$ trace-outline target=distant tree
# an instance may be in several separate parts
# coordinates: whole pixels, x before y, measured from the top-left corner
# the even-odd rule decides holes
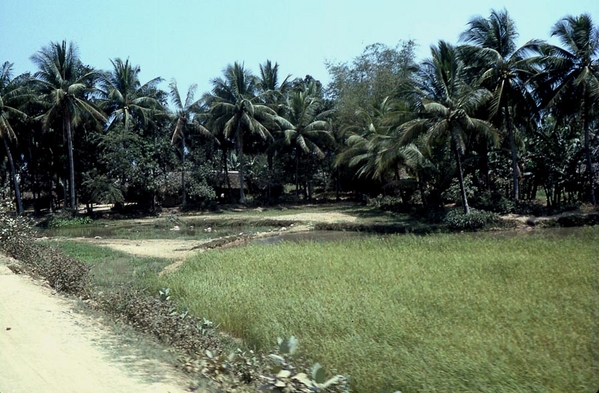
[[[357,115],[358,111],[367,111],[380,103],[387,97],[395,96],[399,87],[407,80],[411,79],[417,69],[417,65],[415,61],[415,50],[416,44],[412,41],[405,41],[392,48],[380,43],[370,45],[366,47],[361,55],[356,57],[351,63],[344,62],[336,63],[329,62],[326,64],[331,80],[326,90],[327,96],[335,102],[338,121],[344,126],[362,120],[362,116]]]
[[[437,46],[431,47],[431,58],[422,63],[417,81],[408,88],[404,93],[418,103],[421,110],[420,118],[406,122],[399,128],[402,132],[401,142],[407,145],[423,134],[425,142],[432,143],[438,140],[446,141],[454,155],[464,213],[469,214],[470,210],[467,198],[464,180],[462,157],[465,151],[468,133],[484,134],[491,138],[497,139],[497,134],[493,126],[486,121],[473,116],[480,107],[488,103],[493,96],[487,89],[470,86],[464,76],[464,64],[459,58],[456,48],[445,41],[440,41]]]
[[[239,163],[240,197],[240,203],[245,203],[244,180],[245,169],[244,154],[244,138],[248,135],[255,135],[262,139],[273,139],[269,127],[273,127],[273,121],[276,116],[276,112],[262,103],[261,98],[257,93],[257,79],[243,65],[236,62],[225,69],[223,78],[216,78],[211,81],[213,87],[211,93],[205,95],[204,99],[209,108],[213,123],[216,128],[222,130],[225,137],[229,138],[233,137],[235,141]]]
[[[266,60],[265,64],[260,64],[260,75],[258,78],[257,88],[261,94],[262,99],[265,104],[271,106],[271,108],[277,111],[277,106],[285,102],[286,96],[292,86],[289,80],[290,76],[289,74],[281,81],[279,81],[279,63],[273,63],[269,60]]]
[[[121,122],[127,130],[131,125],[132,117],[136,121],[136,125],[142,126],[147,124],[150,115],[152,111],[160,108],[160,103],[155,96],[156,86],[163,80],[159,76],[142,85],[139,79],[140,67],[131,65],[128,59],[123,62],[119,57],[111,61],[113,68],[110,72],[103,74],[100,81],[102,104],[104,111],[108,114],[110,123],[107,128],[112,128],[116,122]]]
[[[460,47],[463,60],[474,74],[477,79],[476,83],[488,88],[495,95],[490,106],[490,117],[496,120],[496,124],[502,124],[509,141],[512,165],[513,200],[517,202],[519,198],[519,182],[520,174],[514,124],[516,113],[524,114],[528,117],[532,117],[536,109],[535,103],[526,84],[534,72],[529,60],[527,46],[517,49],[515,43],[518,33],[514,22],[506,10],[500,11],[493,10],[488,18],[477,16],[470,20],[468,29],[461,34],[460,39],[468,45]]]
[[[17,210],[19,214],[23,214],[23,207],[18,178],[12,154],[10,148],[9,141],[17,139],[11,123],[17,121],[27,118],[26,114],[19,109],[19,106],[22,102],[25,95],[24,89],[25,87],[21,79],[12,77],[12,70],[13,64],[5,61],[0,68],[0,139],[2,139],[10,169],[17,205]]]
[[[297,89],[291,92],[284,107],[282,112],[284,119],[281,123],[282,125],[282,131],[286,144],[294,146],[295,156],[295,200],[299,201],[299,163],[301,154],[314,154],[321,159],[324,158],[324,154],[319,144],[332,140],[330,132],[331,127],[327,118],[331,116],[331,111],[323,111],[322,102],[318,96],[316,90],[316,84],[312,82],[303,90]]]
[[[184,102],[179,92],[176,81],[173,79],[169,85],[171,102],[174,106],[175,111],[174,116],[175,124],[170,143],[174,143],[178,138],[181,142],[181,170],[182,192],[182,204],[186,205],[186,187],[185,174],[186,136],[188,131],[197,131],[206,136],[211,136],[210,131],[198,122],[196,116],[201,110],[201,99],[195,100],[195,93],[198,85],[192,84],[189,88]]]
[[[546,44],[541,44],[536,46],[541,58],[544,69],[540,79],[544,87],[542,91],[542,105],[551,108],[560,114],[562,118],[575,116],[580,122],[584,135],[584,145],[589,198],[593,205],[597,205],[595,193],[595,177],[591,149],[591,125],[597,120],[599,100],[599,28],[594,24],[590,15],[584,14],[578,16],[567,16],[556,23],[551,30],[551,35],[558,38],[562,42],[562,47]]]
[[[46,129],[50,128],[52,121],[59,119],[62,123],[62,129],[67,141],[67,147],[69,167],[69,182],[70,208],[76,213],[75,186],[75,167],[73,153],[73,129],[88,119],[96,119],[104,122],[108,119],[97,106],[92,103],[89,94],[101,73],[89,67],[84,66],[79,57],[77,47],[71,42],[68,46],[65,40],[60,43],[54,41],[32,56],[32,60],[37,66],[39,70],[34,74],[34,82],[39,93],[39,99],[46,107],[45,113],[40,117]]]

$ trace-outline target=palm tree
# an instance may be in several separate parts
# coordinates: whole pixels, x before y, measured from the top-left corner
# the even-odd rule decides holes
[[[514,22],[506,10],[500,11],[492,10],[490,18],[475,17],[468,22],[469,28],[461,34],[460,39],[465,42],[473,45],[465,45],[460,48],[461,53],[469,67],[478,79],[477,83],[491,90],[494,96],[491,106],[490,117],[497,120],[496,124],[502,123],[508,137],[511,155],[513,184],[513,198],[516,203],[519,199],[519,180],[520,174],[514,128],[514,118],[517,112],[531,114],[535,112],[534,101],[525,85],[527,81],[533,73],[527,54],[529,46],[516,49],[515,41],[518,36],[517,30]]]
[[[540,53],[544,71],[541,76],[545,84],[543,105],[552,108],[559,108],[560,113],[569,114],[578,114],[584,134],[584,139],[586,170],[589,181],[589,196],[593,205],[597,205],[594,189],[595,179],[590,146],[591,116],[596,110],[599,100],[599,28],[594,24],[590,15],[584,14],[577,17],[568,16],[557,22],[551,30],[551,35],[561,40],[562,47],[546,44],[538,45],[537,48]]]
[[[209,107],[213,123],[217,129],[222,129],[223,133],[226,138],[234,137],[236,146],[239,163],[240,203],[245,203],[244,180],[244,171],[245,167],[244,156],[244,136],[249,135],[256,135],[262,139],[273,139],[269,127],[275,127],[272,122],[277,116],[274,110],[261,103],[261,98],[257,93],[257,79],[241,64],[236,62],[232,65],[228,65],[224,72],[224,78],[216,78],[211,81],[214,89],[203,98]]]
[[[466,81],[464,77],[464,65],[459,58],[457,48],[441,40],[436,46],[431,47],[431,58],[422,62],[419,78],[405,94],[417,102],[422,112],[422,117],[414,120],[408,121],[399,127],[402,132],[401,143],[406,144],[410,143],[423,134],[426,142],[442,139],[447,141],[454,155],[460,188],[462,203],[465,215],[470,213],[464,182],[462,163],[462,157],[465,151],[467,133],[480,133],[497,140],[496,132],[492,125],[486,121],[473,116],[476,110],[488,102],[492,97],[488,90],[471,86]]]
[[[8,140],[16,140],[16,135],[11,125],[13,119],[25,119],[27,115],[17,108],[20,99],[24,97],[23,89],[24,85],[16,78],[12,79],[12,63],[4,62],[0,69],[0,138],[3,142],[11,173],[17,205],[17,210],[18,214],[23,214],[23,206],[20,192],[18,178]]]
[[[198,131],[204,135],[211,136],[210,131],[200,124],[197,120],[196,115],[200,111],[201,99],[195,100],[195,93],[198,85],[193,84],[189,87],[185,101],[182,101],[180,93],[174,78],[169,85],[171,101],[175,108],[175,114],[174,118],[176,121],[171,140],[172,144],[176,139],[181,139],[181,167],[182,195],[182,205],[186,204],[185,160],[186,148],[185,140],[187,131]]]
[[[79,57],[77,47],[72,42],[67,46],[66,40],[60,43],[54,41],[32,56],[31,60],[36,64],[39,69],[34,75],[34,82],[40,95],[39,100],[47,106],[46,112],[40,117],[46,129],[50,128],[53,120],[58,119],[62,122],[63,133],[66,137],[68,146],[70,207],[76,213],[75,192],[75,173],[73,153],[73,129],[89,118],[106,121],[106,116],[90,101],[88,93],[93,89],[93,84],[100,75],[97,71],[83,65]]]
[[[139,125],[143,125],[147,124],[151,111],[160,107],[160,102],[155,98],[153,93],[156,89],[157,84],[161,82],[163,78],[158,77],[151,80],[142,86],[139,77],[140,67],[131,65],[128,59],[124,62],[119,58],[111,61],[114,69],[110,72],[103,75],[100,82],[101,88],[101,96],[103,100],[103,108],[108,115],[110,120],[109,129],[117,122],[121,121],[127,131],[129,129],[132,117],[136,119]]]
[[[277,110],[277,106],[285,102],[286,96],[291,87],[291,83],[288,81],[291,75],[287,75],[283,81],[279,84],[279,64],[277,63],[273,64],[269,59],[265,63],[260,65],[260,77],[259,75],[257,86],[263,97],[264,103],[270,106],[275,110]]]
[[[292,92],[288,98],[286,104],[283,109],[283,115],[285,120],[281,122],[283,128],[282,131],[287,145],[295,145],[295,200],[298,201],[299,197],[299,163],[301,154],[314,154],[320,158],[324,158],[324,154],[322,150],[318,145],[320,142],[328,140],[332,141],[332,137],[330,131],[330,124],[326,119],[331,115],[332,111],[322,111],[322,102],[316,94],[316,85],[312,80],[305,89],[297,89]]]

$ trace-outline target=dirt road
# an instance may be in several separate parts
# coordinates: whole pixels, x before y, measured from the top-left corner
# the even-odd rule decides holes
[[[75,301],[54,294],[52,290],[24,275],[15,275],[5,265],[7,260],[0,254],[0,393],[26,393],[34,392],[57,393],[146,393],[177,393],[187,391],[188,381],[167,365],[152,359],[143,359],[112,332],[95,318],[74,311]]]

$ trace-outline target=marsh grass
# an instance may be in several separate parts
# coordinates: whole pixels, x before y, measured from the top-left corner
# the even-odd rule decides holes
[[[490,391],[499,392],[591,391],[597,388],[599,368],[598,319],[598,233],[596,228],[581,228],[564,237],[548,231],[514,236],[472,235],[395,236],[326,243],[285,243],[274,246],[258,245],[199,254],[177,271],[149,285],[170,287],[173,298],[197,315],[206,316],[251,345],[269,349],[277,336],[297,335],[304,352],[327,367],[351,375],[353,388],[359,392],[399,389],[404,392]]]
[[[108,248],[81,242],[61,240],[62,241],[48,241],[49,244],[55,244],[66,254],[84,261],[90,265],[91,285],[97,291],[114,291],[116,288],[125,286],[142,289],[147,286],[147,282],[155,280],[158,274],[165,266],[169,265],[173,261],[167,259],[139,257],[135,256]]]

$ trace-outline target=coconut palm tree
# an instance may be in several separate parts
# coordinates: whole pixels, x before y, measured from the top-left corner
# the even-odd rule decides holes
[[[501,11],[492,10],[491,14],[487,19],[480,16],[472,18],[468,24],[468,29],[461,34],[460,39],[467,44],[459,48],[464,62],[469,65],[469,70],[478,79],[477,83],[489,89],[493,94],[490,117],[495,120],[495,124],[502,124],[509,141],[512,165],[513,191],[513,198],[516,203],[519,199],[519,180],[520,174],[515,134],[514,120],[517,113],[534,114],[535,110],[534,100],[526,87],[527,80],[534,74],[534,70],[530,65],[530,59],[528,58],[529,46],[525,46],[517,49],[515,43],[518,33],[514,22],[505,9]]]
[[[590,15],[584,14],[578,16],[567,16],[556,23],[551,30],[551,35],[559,39],[562,46],[543,44],[535,46],[541,55],[540,59],[544,67],[544,71],[540,78],[544,84],[544,97],[542,101],[543,106],[556,109],[563,115],[576,114],[584,133],[584,143],[586,167],[589,184],[589,190],[588,194],[593,205],[597,205],[594,189],[595,179],[590,145],[592,117],[593,113],[597,116],[597,106],[599,102],[599,28],[594,23]]]
[[[324,158],[324,154],[319,144],[324,142],[333,140],[330,130],[330,123],[326,120],[332,113],[332,111],[322,111],[322,102],[316,93],[316,84],[312,81],[307,85],[305,89],[295,89],[289,96],[286,103],[283,108],[282,112],[284,120],[280,122],[282,126],[282,131],[287,145],[293,145],[295,149],[295,200],[298,201],[299,197],[299,163],[301,154],[314,154],[320,158]]]
[[[171,102],[174,106],[175,112],[174,116],[175,126],[170,143],[174,143],[179,138],[181,142],[181,167],[182,195],[182,205],[186,204],[185,160],[186,148],[185,140],[186,136],[189,131],[198,131],[206,136],[211,136],[211,132],[198,122],[197,116],[201,105],[201,99],[195,100],[195,93],[197,89],[197,84],[192,84],[189,88],[184,102],[182,99],[176,81],[173,79],[169,85],[169,90]]]
[[[279,64],[277,63],[272,64],[271,60],[266,60],[265,64],[260,64],[260,75],[258,78],[257,86],[262,95],[265,104],[270,105],[276,112],[278,104],[283,104],[289,91],[291,88],[291,83],[288,81],[291,75],[287,75],[283,81],[279,83]]]
[[[52,121],[59,120],[62,124],[63,134],[67,141],[67,147],[69,166],[69,172],[70,208],[76,213],[75,188],[75,168],[73,154],[73,137],[74,129],[88,119],[96,119],[104,122],[108,119],[99,108],[92,103],[89,93],[93,90],[93,86],[100,74],[99,72],[84,65],[80,60],[77,48],[72,42],[68,46],[65,40],[61,42],[52,42],[30,58],[39,69],[34,75],[34,82],[39,93],[39,99],[46,107],[45,113],[40,117],[46,130],[52,127]]]
[[[117,122],[121,122],[128,131],[133,117],[139,125],[145,125],[149,120],[149,116],[153,109],[160,109],[160,102],[153,96],[157,86],[163,79],[159,77],[153,79],[142,85],[139,79],[140,67],[131,65],[128,59],[124,62],[119,58],[112,60],[113,70],[103,75],[100,82],[101,89],[102,107],[109,117],[108,129],[112,128]]]
[[[18,108],[20,100],[25,97],[24,90],[24,85],[21,80],[12,77],[12,70],[13,64],[5,61],[0,68],[0,138],[3,142],[11,173],[17,205],[17,213],[23,214],[23,207],[18,178],[10,148],[9,141],[16,140],[16,135],[11,125],[14,120],[25,119],[27,115]]]
[[[400,142],[404,144],[411,143],[424,133],[424,141],[429,143],[441,139],[446,141],[454,155],[461,194],[462,203],[465,215],[470,213],[464,182],[462,157],[465,152],[466,141],[468,133],[483,134],[497,141],[497,132],[491,124],[484,120],[473,117],[476,110],[488,103],[493,96],[488,90],[468,84],[464,76],[464,63],[459,59],[458,52],[454,46],[444,41],[439,41],[438,45],[431,47],[431,58],[422,62],[418,80],[409,86],[409,90],[402,92],[408,97],[414,100],[421,110],[421,117],[407,122],[400,126],[401,135]]]
[[[277,116],[275,111],[262,103],[262,97],[257,94],[257,79],[241,64],[236,62],[232,65],[228,65],[224,72],[224,77],[216,78],[211,81],[213,87],[211,93],[205,95],[204,100],[210,109],[210,113],[215,129],[221,130],[226,138],[234,138],[239,162],[240,203],[245,203],[244,180],[245,163],[244,158],[244,140],[246,136],[254,135],[264,140],[273,138],[270,130],[274,125],[274,121]]]

